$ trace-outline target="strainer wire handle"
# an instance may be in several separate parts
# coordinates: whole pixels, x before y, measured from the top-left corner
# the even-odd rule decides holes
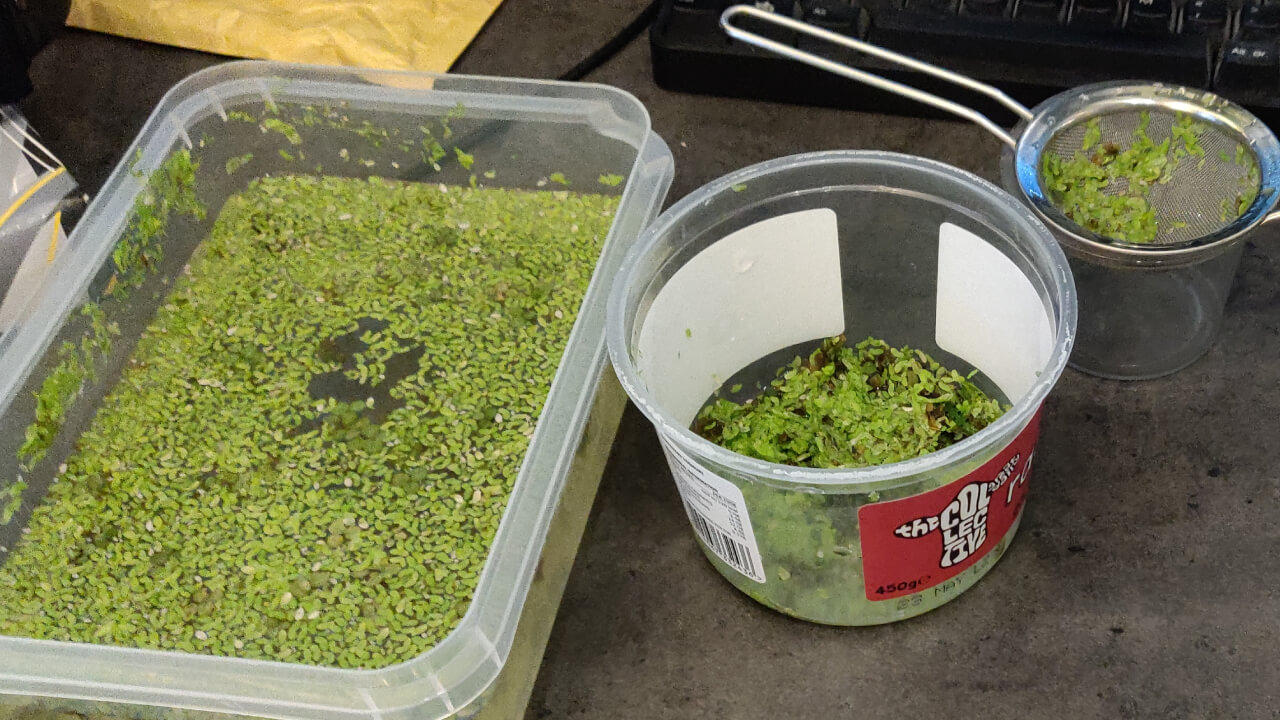
[[[734,5],[723,11],[720,20],[721,27],[731,38],[838,75],[947,111],[981,126],[1010,147],[1016,146],[1016,140],[1012,135],[985,115],[967,106],[863,70],[856,69],[817,55],[797,49],[734,25],[729,21],[739,16],[747,16],[873,56],[952,83],[992,98],[1026,120],[1034,118],[1031,111],[998,89],[968,77],[863,41],[768,11],[745,5]]]
[[[24,129],[20,114],[14,109],[0,105],[0,136],[16,145],[30,161],[40,168],[40,172],[54,171],[63,166],[60,160],[46,147],[42,144],[28,131]],[[29,143],[34,149],[28,148]]]

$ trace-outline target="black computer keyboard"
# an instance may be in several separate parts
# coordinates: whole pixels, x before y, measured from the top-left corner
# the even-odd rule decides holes
[[[1273,127],[1280,127],[1280,0],[871,0],[772,0],[752,4],[928,61],[994,85],[1029,106],[1063,89],[1103,80],[1158,80],[1211,89],[1253,110]],[[663,0],[650,36],[657,84],[673,90],[913,115],[938,115],[937,110],[730,40],[719,26],[719,15],[731,0]],[[760,34],[965,102],[1008,124],[1013,115],[986,98],[816,39],[760,25]]]

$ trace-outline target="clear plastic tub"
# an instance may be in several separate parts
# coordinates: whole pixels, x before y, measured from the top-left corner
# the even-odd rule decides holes
[[[1077,305],[1068,264],[1049,231],[1013,197],[973,175],[936,162],[890,153],[847,151],[791,156],[747,168],[702,187],[666,211],[646,232],[626,260],[610,299],[607,334],[611,357],[626,391],[656,427],[695,533],[711,563],[735,586],[764,605],[806,620],[839,625],[873,625],[918,615],[953,599],[988,572],[1010,542],[1020,520],[1038,427],[1039,408],[1066,365],[1074,334]],[[981,388],[1009,400],[1013,408],[977,434],[942,450],[906,462],[858,469],[804,469],[756,460],[722,449],[689,430],[704,401],[722,389],[730,394],[771,377],[774,370],[822,338],[843,333],[853,342],[870,336],[923,350],[946,366],[974,375]]]
[[[302,172],[361,178],[375,175],[402,180],[536,190],[564,189],[618,196],[619,204],[470,604],[454,631],[428,651],[399,665],[360,670],[93,644],[0,636],[0,717],[21,717],[36,713],[170,718],[233,715],[307,719],[425,719],[472,715],[483,706],[485,691],[503,667],[566,475],[579,449],[605,361],[604,302],[614,273],[639,232],[657,213],[674,171],[670,151],[650,129],[646,110],[633,96],[605,86],[462,76],[377,72],[236,61],[195,74],[168,92],[70,237],[47,282],[23,309],[17,326],[0,337],[0,492],[14,520],[0,530],[0,546],[12,549],[33,507],[38,506],[59,462],[71,449],[146,321],[164,300],[168,282],[182,272],[184,259],[207,233],[224,200],[258,175]],[[125,301],[112,300],[113,253],[121,244],[149,175],[185,148],[202,163],[195,176],[196,193],[210,210],[204,221],[172,217],[166,229],[164,259]],[[123,332],[75,396],[45,459],[25,472],[17,452],[35,412],[34,394],[60,359],[58,345],[82,336],[86,320],[77,309],[88,302],[100,308]],[[442,120],[452,124],[447,133],[469,158],[433,157],[420,128],[439,128]],[[295,133],[267,118],[288,120]]]
[[[1179,266],[1146,266],[1116,258],[1104,259],[1080,253],[1063,242],[1078,288],[1081,318],[1075,347],[1070,362],[1072,367],[1088,374],[1116,380],[1143,380],[1165,376],[1191,365],[1209,350],[1218,334],[1230,290],[1238,269],[1244,246],[1243,238],[1227,246],[1211,248],[1193,263]]]

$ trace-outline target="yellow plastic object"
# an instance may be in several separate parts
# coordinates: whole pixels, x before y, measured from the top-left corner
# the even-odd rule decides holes
[[[399,70],[446,71],[503,0],[74,0],[67,23],[71,26],[149,41],[234,56],[285,61]]]

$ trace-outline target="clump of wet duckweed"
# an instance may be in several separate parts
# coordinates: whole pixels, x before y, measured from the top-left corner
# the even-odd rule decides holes
[[[737,453],[767,461],[801,467],[852,468],[897,462],[937,451],[978,432],[1004,413],[1006,408],[957,371],[947,369],[922,351],[888,346],[884,341],[870,338],[850,348],[842,336],[828,339],[806,358],[798,357],[784,367],[761,395],[741,403],[715,397],[699,414],[693,429],[702,436]]]
[[[902,461],[942,449],[982,430],[1009,409],[982,391],[969,377],[947,368],[922,351],[869,338],[852,347],[840,336],[829,338],[807,356],[797,357],[778,370],[764,390],[740,402],[714,396],[694,420],[693,431],[734,452],[766,461],[809,468],[864,467]],[[817,493],[780,490],[762,482],[740,483],[767,580],[761,584],[745,580],[734,584],[763,604],[803,618],[842,618],[855,617],[866,602],[857,511],[860,504],[881,502],[880,493]],[[730,578],[742,577],[712,553],[707,555]],[[741,386],[731,386],[728,393],[739,397]]]
[[[1045,151],[1041,164],[1042,179],[1049,197],[1067,218],[1084,228],[1110,239],[1139,244],[1156,243],[1173,231],[1188,226],[1184,219],[1160,223],[1160,210],[1152,202],[1153,192],[1160,186],[1168,185],[1184,163],[1195,162],[1197,172],[1210,160],[1201,141],[1212,133],[1209,126],[1185,113],[1175,113],[1168,135],[1157,143],[1148,133],[1153,118],[1149,112],[1141,111],[1137,126],[1128,138],[1117,138],[1123,142],[1104,141],[1101,119],[1096,117],[1086,122],[1081,148],[1068,155]],[[1239,218],[1255,200],[1260,188],[1260,169],[1256,160],[1243,144],[1234,143],[1234,158],[1222,149],[1217,160],[1224,166],[1232,166],[1243,170],[1233,191],[1211,188],[1205,189],[1223,192],[1218,221],[1225,224]],[[1179,212],[1182,208],[1162,208]]]
[[[151,323],[0,571],[0,634],[348,667],[380,667],[414,658],[448,635],[468,606],[616,207],[617,198],[564,192],[531,192],[294,175],[260,178],[230,200]],[[118,257],[122,270],[154,264],[151,245]]]

